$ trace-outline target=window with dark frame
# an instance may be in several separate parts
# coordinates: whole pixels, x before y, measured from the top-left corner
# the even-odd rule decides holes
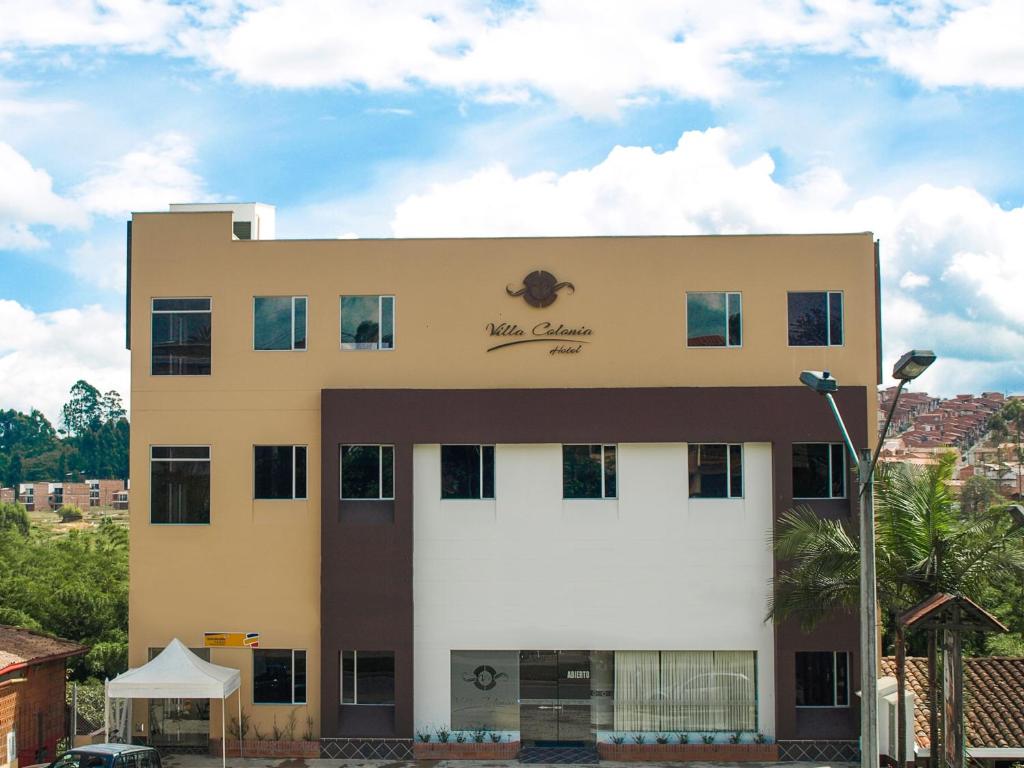
[[[793,497],[811,499],[846,498],[846,457],[843,445],[838,443],[797,443],[792,445],[792,463]]]
[[[253,339],[254,349],[260,351],[302,351],[306,349],[307,317],[307,298],[302,296],[255,296],[253,304]]]
[[[737,347],[742,345],[742,327],[741,294],[737,292],[688,292],[686,296],[687,304],[687,347]]]
[[[340,297],[340,330],[341,348],[345,350],[394,350],[395,297],[388,295],[353,295]]]
[[[742,444],[688,444],[689,498],[741,498],[743,494]]]
[[[615,498],[617,494],[616,445],[590,444],[592,445],[563,445],[563,499],[590,499]]]
[[[306,704],[306,651],[286,649],[253,649],[253,704]]]
[[[254,446],[254,499],[306,499],[306,476],[307,446]]]
[[[788,333],[790,346],[838,346],[843,344],[843,292],[788,292]]]
[[[441,445],[441,499],[491,499],[495,498],[494,483],[495,450],[493,445]]]
[[[795,666],[796,682],[796,707],[849,707],[849,653],[844,651],[815,651],[813,652],[796,652]]]
[[[393,706],[395,702],[395,660],[393,651],[350,650],[341,652],[341,704],[360,705]]]
[[[151,375],[210,375],[212,334],[211,317],[211,298],[153,298],[152,302]]]
[[[394,447],[389,445],[342,445],[341,449],[340,464],[340,496],[342,500],[394,500]]]
[[[151,524],[210,524],[210,448],[206,446],[151,446]]]

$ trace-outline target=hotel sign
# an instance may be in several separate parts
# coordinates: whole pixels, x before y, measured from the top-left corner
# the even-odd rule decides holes
[[[259,647],[259,632],[206,632],[204,635],[204,647],[233,648],[255,648]]]
[[[548,354],[552,355],[577,354],[581,352],[584,344],[590,343],[593,330],[585,325],[568,325],[547,320],[535,324],[510,322],[491,322],[486,324],[485,329],[492,343],[485,351],[490,352],[526,344],[540,343],[549,345]],[[544,270],[537,270],[528,274],[522,281],[522,287],[514,290],[512,286],[506,286],[507,296],[520,297],[532,307],[540,309],[548,307],[556,301],[560,290],[567,289],[574,294],[576,288],[571,282],[558,280],[552,273]]]

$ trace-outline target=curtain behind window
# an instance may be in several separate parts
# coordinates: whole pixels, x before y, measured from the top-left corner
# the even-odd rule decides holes
[[[750,651],[617,651],[615,657],[614,726],[616,730],[674,732],[756,730],[755,653]]]

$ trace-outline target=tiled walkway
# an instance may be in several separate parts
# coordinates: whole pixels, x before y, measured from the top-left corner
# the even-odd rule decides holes
[[[227,758],[228,768],[517,768],[523,764],[518,761],[381,761],[313,759]],[[811,762],[764,763],[708,763],[704,762],[676,763],[626,763],[603,761],[600,765],[604,768],[857,768],[857,764],[838,762],[829,763]],[[220,757],[190,755],[168,755],[163,760],[165,768],[218,768],[222,765]],[[550,765],[550,763],[535,763],[532,765]]]

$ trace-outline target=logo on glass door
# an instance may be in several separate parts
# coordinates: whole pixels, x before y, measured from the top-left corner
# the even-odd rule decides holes
[[[474,669],[472,674],[465,674],[463,678],[465,682],[470,682],[474,684],[476,688],[482,691],[488,691],[492,689],[497,685],[497,681],[501,679],[507,679],[508,675],[503,672],[497,672],[494,667],[487,665],[480,665]]]
[[[523,288],[513,292],[512,287],[506,287],[506,291],[509,296],[515,297],[522,296],[529,305],[538,308],[548,307],[556,301],[558,292],[563,288],[569,288],[572,292],[576,291],[574,285],[570,282],[565,281],[559,282],[552,273],[542,270],[537,270],[527,275],[523,280]]]

